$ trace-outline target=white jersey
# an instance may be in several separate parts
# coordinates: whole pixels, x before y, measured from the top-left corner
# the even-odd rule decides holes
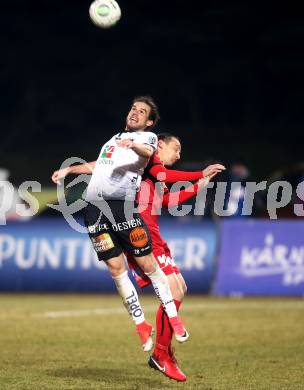
[[[86,201],[94,201],[102,199],[109,200],[123,200],[127,199],[134,200],[141,182],[141,177],[149,159],[140,156],[131,149],[126,149],[118,146],[116,142],[118,138],[123,139],[130,139],[136,143],[141,144],[147,144],[156,149],[157,145],[157,137],[153,132],[140,131],[136,132],[125,132],[115,135],[106,143],[102,147],[98,158],[90,181],[87,190]]]

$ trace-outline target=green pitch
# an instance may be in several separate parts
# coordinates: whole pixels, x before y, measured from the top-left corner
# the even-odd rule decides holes
[[[182,369],[188,376],[187,383],[177,383],[150,369],[146,364],[148,356],[142,350],[132,322],[126,313],[118,296],[94,295],[0,295],[0,390],[29,389],[76,390],[99,389],[166,389],[245,390],[249,389],[256,390],[304,389],[304,301],[293,299],[221,299],[201,297],[187,297],[181,312],[192,338],[185,345],[176,345],[176,353]],[[153,321],[157,300],[152,297],[146,296],[141,299],[149,321]]]

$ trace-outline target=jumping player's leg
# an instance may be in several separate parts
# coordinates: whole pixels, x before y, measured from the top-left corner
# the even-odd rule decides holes
[[[135,323],[137,331],[141,339],[144,351],[148,351],[152,348],[153,344],[151,336],[153,329],[152,325],[148,324],[145,320],[135,287],[129,278],[126,268],[123,254],[123,250],[118,239],[112,230],[109,222],[104,216],[100,214],[100,210],[95,205],[88,205],[85,211],[85,223],[88,229],[90,239],[97,254],[99,261],[104,261],[107,266],[116,286],[117,290],[123,301],[125,307]]]
[[[145,256],[139,257],[135,257],[136,262],[150,279],[156,293],[169,317],[176,317],[177,313],[168,281],[165,274],[160,268],[157,263],[153,255],[151,254]]]
[[[156,323],[157,332],[156,339],[156,346],[149,360],[149,365],[153,368],[161,372],[172,379],[179,381],[185,381],[186,377],[179,368],[176,363],[171,346],[173,331],[169,318],[162,304],[161,304],[157,312]],[[178,311],[186,289],[185,282],[175,274],[175,272],[179,274],[179,271],[172,260],[169,249],[164,253],[162,248],[160,251],[156,250],[152,253],[155,253],[155,259],[164,272],[166,278],[173,297],[177,312]],[[133,270],[133,274],[138,285],[142,288],[151,284],[151,280],[146,275],[136,262],[135,263],[134,258],[129,253],[127,257],[129,267]],[[143,264],[143,268],[147,271],[147,269]]]
[[[168,316],[164,310],[162,305],[160,305],[157,311],[156,316],[156,346],[155,351],[161,349],[170,353],[171,351],[171,345],[173,332]],[[186,290],[186,284],[181,274],[171,273],[173,274],[167,275],[169,286],[173,297],[177,312],[181,306]]]
[[[178,381],[186,381],[186,376],[180,369],[177,364],[171,345],[173,330],[166,312],[164,310],[162,305],[160,305],[156,315],[156,337],[155,348],[152,355],[149,359],[149,366],[161,372],[165,375]],[[184,295],[184,291],[183,286],[175,272],[171,274],[166,276],[173,296],[177,311],[178,311],[182,302]],[[165,370],[161,369],[165,366]]]
[[[121,254],[120,256],[109,259],[106,263],[107,266],[115,283],[117,290],[123,301],[124,305],[135,324],[139,335],[141,339],[142,343],[143,349],[146,353],[152,349],[153,343],[151,336],[153,331],[153,329],[151,325],[145,321],[144,313],[141,306],[138,296],[137,292],[133,284],[128,275],[123,255]]]
[[[117,290],[123,301],[125,307],[135,323],[136,324],[143,322],[145,318],[138,298],[136,290],[128,275],[123,256],[122,254],[117,257],[114,257],[106,261],[106,264],[116,286]]]
[[[183,326],[177,314],[177,310],[176,305],[173,298],[168,279],[157,263],[152,253],[145,256],[137,257],[133,256],[139,266],[150,279],[156,294],[160,300],[163,308],[167,314],[169,323],[174,330],[177,341],[182,342],[186,341],[188,339],[189,335]]]

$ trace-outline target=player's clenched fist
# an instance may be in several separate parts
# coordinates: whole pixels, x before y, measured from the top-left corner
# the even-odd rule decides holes
[[[62,169],[54,172],[52,176],[52,181],[56,184],[61,184],[60,179],[61,179],[65,177],[69,174],[69,167]]]

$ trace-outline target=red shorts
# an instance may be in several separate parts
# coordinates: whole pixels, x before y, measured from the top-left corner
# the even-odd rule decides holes
[[[170,250],[167,245],[163,240],[163,246],[154,246],[154,243],[152,241],[153,249],[153,254],[159,266],[167,276],[174,273],[179,274],[180,272],[179,268],[176,265],[171,255]],[[129,267],[131,270],[136,281],[140,288],[143,288],[151,284],[149,277],[145,275],[145,274],[138,265],[134,259],[130,254],[127,254],[127,259]]]

